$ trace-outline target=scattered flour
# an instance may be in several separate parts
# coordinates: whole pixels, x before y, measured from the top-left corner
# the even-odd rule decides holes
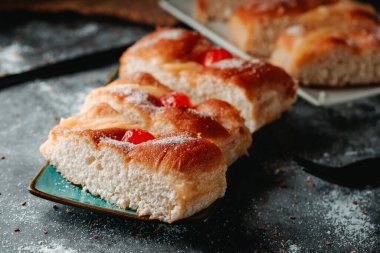
[[[66,91],[64,92],[60,90],[53,84],[52,85],[47,82],[43,81],[36,81],[33,85],[38,92],[43,95],[47,95],[47,99],[54,101],[54,103],[50,103],[50,106],[53,107],[55,112],[59,113],[59,116],[67,116],[79,111],[80,108],[83,103],[85,98],[94,87],[86,87],[82,89],[78,92],[72,93],[74,92]]]
[[[18,249],[19,252],[39,253],[74,253],[78,252],[78,251],[64,246],[55,242],[53,242],[47,245],[41,243],[41,245],[35,245],[23,246],[19,248]]]
[[[338,243],[345,245],[348,243],[356,242],[356,246],[368,248],[372,246],[376,241],[375,235],[376,229],[369,217],[365,212],[361,211],[361,205],[366,199],[370,199],[373,192],[369,191],[361,192],[360,191],[348,194],[342,192],[342,191],[334,189],[324,197],[320,204],[326,210],[326,214],[322,218],[325,222],[331,226],[331,231],[327,231],[335,236],[334,237],[341,239]],[[355,205],[353,204],[353,200],[357,200],[359,204]]]
[[[23,53],[27,52],[32,50],[32,49],[24,45],[20,45],[19,43],[14,43],[10,45],[5,47],[0,47],[0,59],[2,59],[0,63],[0,70],[11,73],[12,73],[19,70],[18,69],[22,70],[25,63],[24,60]]]
[[[83,37],[95,34],[99,30],[99,26],[95,23],[91,23],[87,24],[82,27],[80,27],[76,30],[75,31],[76,34]]]
[[[293,244],[291,245],[290,245],[287,252],[290,253],[300,253],[301,251],[301,250],[297,245]]]

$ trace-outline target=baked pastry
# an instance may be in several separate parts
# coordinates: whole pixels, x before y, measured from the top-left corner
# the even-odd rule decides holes
[[[103,128],[106,123],[109,128],[121,127],[127,125],[146,130],[156,136],[160,136],[175,133],[183,132],[190,133],[213,142],[221,149],[226,161],[227,165],[230,165],[240,157],[246,153],[252,142],[250,133],[244,124],[244,120],[233,106],[223,101],[214,99],[207,100],[197,104],[192,104],[184,94],[176,93],[170,89],[161,84],[150,75],[146,73],[136,73],[126,78],[121,78],[106,86],[95,89],[88,95],[83,106],[82,115],[79,119],[69,118],[73,121],[79,121],[81,125],[86,120],[87,127],[93,129],[97,129],[97,125]],[[162,102],[173,100],[182,103],[186,102],[181,107],[175,106],[162,106]]]
[[[161,137],[138,144],[134,144],[120,140],[128,129],[113,128],[94,130],[86,129],[79,126],[73,127],[57,125],[50,133],[48,140],[41,146],[40,151],[49,162],[67,179],[74,184],[81,185],[84,189],[121,208],[131,208],[136,210],[140,216],[147,216],[151,219],[158,219],[169,223],[189,216],[208,206],[217,199],[223,196],[226,188],[226,180],[225,176],[226,166],[223,157],[219,148],[205,139],[182,134],[171,136]]]
[[[287,73],[281,69],[263,61],[248,61],[239,58],[222,49],[217,49],[208,41],[198,33],[179,28],[161,28],[137,42],[124,53],[120,60],[121,64],[119,74],[124,77],[138,71],[148,72],[164,84],[177,91],[185,92],[196,103],[212,98],[224,100],[239,109],[241,115],[245,120],[246,125],[252,133],[264,125],[280,117],[282,112],[289,111],[296,98],[297,87]]]
[[[234,12],[239,6],[252,2],[256,2],[261,0],[220,0],[216,3],[215,1],[211,0],[197,0],[195,10],[195,17],[202,22],[205,22],[213,20],[221,20],[223,21],[228,19]]]
[[[297,19],[296,24],[308,28],[317,28],[327,26],[337,26],[343,29],[354,27],[360,27],[367,28],[379,24],[379,22],[376,11],[371,5],[362,3],[347,1],[343,1],[332,4],[320,6],[301,15]]]
[[[271,58],[271,62],[283,68],[303,85],[312,85],[336,87],[350,85],[364,85],[380,83],[380,25],[367,28],[357,27],[343,29],[338,26],[315,28],[292,27],[282,34],[277,43]]]
[[[251,143],[251,136],[237,110],[228,103],[214,99],[195,105],[183,94],[174,92],[160,83],[147,73],[137,73],[127,78],[122,78],[104,87],[95,89],[87,96],[80,115],[63,120],[50,132],[48,140],[39,148],[43,155],[66,179],[75,184],[119,207],[136,209],[139,215],[168,222],[172,222],[190,216],[208,206],[218,198],[223,197],[226,187],[226,167],[244,153]]]
[[[299,15],[320,5],[336,2],[338,0],[263,0],[261,1],[256,1],[243,6],[238,9],[231,18],[228,23],[228,27],[230,38],[238,47],[247,52],[260,57],[268,57],[273,49],[275,43],[278,37],[286,28],[295,23]]]

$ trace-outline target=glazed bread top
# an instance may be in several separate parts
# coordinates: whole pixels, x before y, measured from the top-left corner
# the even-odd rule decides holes
[[[211,43],[198,33],[183,29],[167,28],[158,28],[156,31],[144,37],[128,49],[128,54],[143,58],[156,58],[162,62],[179,61],[197,61],[203,53],[213,48]],[[123,58],[121,58],[122,63],[127,64],[127,62],[123,62]]]
[[[239,17],[244,20],[250,20],[255,19],[276,17],[280,16],[297,14],[302,13],[309,10],[321,5],[337,2],[339,0],[267,0],[263,1],[259,1],[250,3],[242,6],[236,11],[235,15]]]
[[[263,89],[273,88],[275,89],[278,87],[285,88],[290,98],[296,96],[297,88],[292,79],[283,69],[263,61],[253,60],[249,61],[237,58],[233,58],[220,61],[213,64],[208,67],[203,67],[203,74],[209,74],[218,77],[226,82],[237,86],[243,89],[247,97],[251,100],[261,95]]]
[[[168,88],[157,82],[151,82],[154,84],[149,86],[146,82],[152,78],[149,74],[136,73],[135,75],[125,79],[122,78],[106,86],[95,89],[87,96],[81,113],[76,117],[72,117],[65,119],[60,122],[60,126],[72,129],[83,130],[100,130],[106,128],[130,128],[146,130],[156,137],[164,136],[175,133],[189,134],[209,140],[220,148],[227,164],[232,164],[235,160],[246,152],[247,148],[251,145],[252,139],[249,131],[245,124],[244,120],[233,106],[223,101],[215,99],[211,99],[189,107],[173,107],[160,104],[160,96],[167,94],[168,90],[172,94]]]
[[[345,27],[360,26],[367,26],[379,24],[379,20],[377,16],[376,11],[371,5],[355,2],[345,1],[318,7],[303,14],[297,19],[297,24],[308,27],[335,26]]]
[[[82,110],[82,114],[77,124],[86,124],[86,128],[92,125],[95,129],[96,127],[94,120],[104,118],[109,124],[114,119],[118,117],[127,118],[131,125],[137,124],[146,128],[153,132],[157,130],[168,133],[173,130],[193,133],[205,138],[220,139],[228,138],[230,131],[237,128],[248,136],[248,131],[244,125],[244,120],[240,115],[239,111],[226,102],[215,99],[211,99],[195,105],[191,108],[181,107],[165,107],[158,104],[159,98],[172,90],[161,84],[150,75],[146,73],[137,73],[127,78],[121,78],[106,86],[95,89],[87,96]],[[131,115],[134,110],[138,115],[135,120]],[[118,124],[124,120],[117,120],[116,123]],[[100,126],[104,125],[103,121]]]
[[[93,144],[96,148],[107,147],[118,153],[123,157],[126,164],[131,161],[146,165],[146,168],[162,174],[171,174],[175,173],[179,178],[184,177],[189,178],[205,172],[209,172],[225,167],[224,163],[224,159],[219,148],[207,140],[186,134],[163,136],[156,139],[144,142],[136,145],[128,142],[119,141],[128,129],[117,128],[99,129],[97,130],[70,128],[58,125],[51,131],[48,142],[41,147],[46,149],[46,145],[54,145],[57,138],[75,137],[84,139]]]
[[[217,4],[215,4],[215,0],[197,0],[196,3],[195,13],[195,17],[199,20],[203,22],[216,19],[219,20],[225,20],[229,18],[234,12],[237,8],[244,4],[254,1],[261,1],[259,0],[219,0]]]
[[[261,89],[266,87],[263,83],[281,86],[287,88],[291,96],[295,96],[297,87],[293,82],[291,78],[284,70],[264,61],[254,60],[244,60],[235,56],[231,59],[227,59],[214,63],[209,66],[205,66],[199,62],[201,57],[205,52],[216,48],[198,33],[183,29],[177,28],[161,28],[137,42],[123,54],[120,60],[121,65],[128,65],[128,59],[134,57],[143,59],[154,63],[163,68],[167,68],[173,71],[189,70],[194,72],[194,79],[196,74],[203,75],[209,74],[221,78],[227,83],[235,85],[244,89],[247,95],[252,98]],[[123,66],[119,70],[123,73]],[[171,34],[172,36],[168,36],[165,34]]]
[[[306,28],[299,26],[294,26],[287,29],[287,31],[282,34],[277,42],[277,47],[288,51],[292,51],[297,47],[297,54],[302,61],[307,60],[324,53],[333,48],[340,47],[350,50],[354,53],[359,54],[367,52],[369,50],[377,48],[380,46],[380,26],[378,25],[367,28],[353,27],[350,29],[341,29],[338,27]]]

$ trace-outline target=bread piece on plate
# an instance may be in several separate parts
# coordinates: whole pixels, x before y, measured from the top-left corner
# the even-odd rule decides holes
[[[338,87],[352,85],[361,85],[376,84],[380,83],[380,25],[367,28],[356,27],[344,29],[336,26],[331,27],[313,28],[292,27],[282,34],[276,44],[276,48],[271,57],[271,62],[283,68],[303,85],[312,85]]]
[[[259,57],[268,57],[273,49],[275,43],[281,32],[294,23],[299,15],[320,5],[336,2],[338,0],[263,0],[250,3],[239,8],[230,19],[228,25],[229,34],[231,39],[238,47],[247,52]]]
[[[223,21],[228,19],[234,12],[239,6],[252,2],[256,2],[261,0],[220,0],[216,2],[215,0],[197,0],[196,5],[195,14],[196,18],[202,22],[205,22],[215,20],[219,20]]]
[[[377,16],[376,11],[371,5],[362,3],[347,1],[343,1],[332,4],[320,6],[301,15],[297,19],[296,24],[308,28],[317,28],[327,26],[337,26],[343,29],[354,27],[363,27],[365,28],[379,24],[379,20]]]
[[[226,159],[237,159],[237,152],[240,156],[250,144],[251,138],[237,110],[223,101],[207,101],[192,108],[188,108],[165,104],[168,92],[172,94],[170,89],[164,86],[148,74],[138,73],[127,78],[118,80],[108,86],[96,89],[87,97],[81,113],[77,116],[62,120],[50,133],[47,141],[41,146],[40,151],[49,163],[53,165],[64,177],[74,184],[81,185],[84,189],[121,208],[135,209],[140,216],[171,222],[188,217],[205,208],[217,199],[223,196],[226,189]],[[219,123],[220,117],[225,118],[223,125]],[[221,148],[224,148],[227,155],[223,155]]]
[[[147,216],[151,219],[157,219],[167,222],[172,222],[189,216],[205,208],[217,199],[223,196],[226,188],[226,180],[225,175],[226,165],[219,148],[205,139],[183,134],[161,137],[135,145],[129,142],[119,141],[127,129],[113,128],[94,130],[83,128],[79,126],[71,127],[58,125],[50,132],[48,140],[41,146],[40,151],[49,162],[67,179],[74,184],[81,185],[84,189],[121,208],[129,208],[137,210],[139,216]]]
[[[190,96],[193,102],[198,103],[211,98],[221,99],[236,107],[245,121],[247,127],[252,132],[280,117],[282,113],[291,109],[291,105],[295,102],[297,87],[287,73],[281,69],[263,61],[247,61],[231,55],[227,58],[221,59],[216,52],[214,62],[205,64],[204,60],[207,55],[215,52],[215,47],[198,33],[179,28],[161,28],[137,42],[124,53],[120,60],[121,65],[119,74],[124,77],[139,71],[148,72],[164,84],[177,91],[184,92]],[[229,54],[226,50],[223,54]]]
[[[214,143],[221,149],[227,164],[230,165],[240,157],[246,154],[252,142],[250,133],[244,124],[244,120],[233,106],[223,101],[215,99],[206,100],[198,104],[193,104],[188,107],[163,106],[160,102],[163,98],[167,98],[171,99],[172,90],[161,84],[150,75],[146,73],[137,73],[127,78],[122,78],[106,86],[95,89],[86,98],[82,111],[82,116],[76,119],[72,118],[69,119],[70,125],[77,124],[86,124],[87,128],[94,129],[98,129],[98,126],[103,127],[106,123],[108,127],[122,127],[127,125],[146,130],[153,134],[158,136],[181,132],[190,133],[206,139]]]

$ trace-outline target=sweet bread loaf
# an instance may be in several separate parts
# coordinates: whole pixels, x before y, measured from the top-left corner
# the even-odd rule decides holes
[[[354,27],[360,27],[367,28],[379,24],[379,21],[377,16],[376,11],[371,5],[362,3],[347,1],[343,1],[332,4],[320,6],[301,15],[296,19],[296,24],[308,28],[316,28],[328,26],[337,26],[343,29]]]
[[[164,84],[177,91],[185,92],[196,103],[212,98],[224,100],[237,108],[244,119],[247,126],[252,133],[264,125],[278,118],[282,113],[291,109],[291,105],[295,102],[297,87],[287,73],[281,69],[263,61],[247,61],[232,55],[221,49],[217,49],[208,41],[198,33],[183,29],[171,28],[161,28],[137,42],[124,53],[120,60],[121,64],[119,74],[124,77],[139,71],[148,72]]]
[[[260,0],[220,0],[216,3],[215,0],[197,0],[195,10],[195,17],[202,22],[205,22],[213,20],[227,20],[234,12],[239,6],[252,2]]]
[[[228,27],[230,38],[238,47],[247,52],[256,56],[263,57],[268,57],[273,49],[275,43],[281,32],[291,25],[295,23],[299,15],[320,5],[336,2],[338,0],[263,0],[261,1],[256,1],[242,6],[233,14],[228,23]]]
[[[168,222],[172,222],[189,216],[199,211],[224,195],[226,184],[225,173],[228,165],[244,154],[251,143],[251,136],[237,110],[226,102],[213,99],[197,104],[193,104],[182,97],[157,81],[151,75],[143,73],[135,74],[118,80],[104,87],[97,88],[87,96],[80,115],[63,120],[50,132],[48,140],[41,146],[40,150],[44,157],[69,181],[82,187],[92,193],[122,208],[136,209],[139,215]]]
[[[219,148],[205,139],[182,134],[157,138],[137,145],[119,140],[128,129],[112,128],[93,130],[58,125],[50,132],[49,139],[41,146],[40,151],[51,164],[67,179],[74,184],[81,185],[84,189],[121,208],[131,208],[136,210],[140,216],[147,216],[151,219],[157,219],[167,222],[172,222],[189,216],[203,209],[219,198],[223,196],[226,188],[226,180],[225,176],[226,166],[223,157]]]
[[[312,85],[338,87],[349,85],[361,85],[376,84],[380,83],[380,25],[365,28],[361,27],[355,27],[342,29],[340,26],[331,26],[319,28],[304,28],[301,26],[292,27],[282,34],[277,42],[276,47],[271,57],[271,62],[283,68],[303,85]]]

